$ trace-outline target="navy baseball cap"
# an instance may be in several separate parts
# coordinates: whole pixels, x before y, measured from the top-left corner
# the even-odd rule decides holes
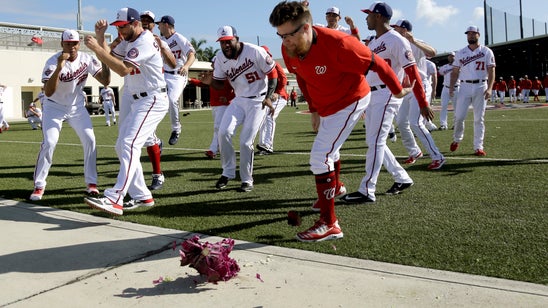
[[[140,20],[140,15],[138,11],[132,8],[127,7],[119,10],[117,13],[116,21],[113,22],[109,25],[116,26],[123,26],[137,20]]]
[[[168,15],[166,15],[161,17],[160,21],[154,23],[158,24],[161,23],[165,23],[169,24],[173,26],[175,23],[175,22],[174,18]]]
[[[388,18],[389,20],[392,16],[392,10],[390,6],[384,2],[377,1],[372,4],[368,9],[364,9],[361,11],[367,14],[374,13],[382,14],[381,15]]]
[[[400,19],[394,24],[389,26],[394,27],[400,27],[406,29],[408,31],[412,31],[412,25],[409,21],[404,19]]]

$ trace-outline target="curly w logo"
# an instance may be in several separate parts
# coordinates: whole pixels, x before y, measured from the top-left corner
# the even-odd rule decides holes
[[[327,67],[325,66],[317,66],[315,67],[316,73],[317,75],[321,75],[326,73]]]
[[[323,191],[323,193],[326,199],[329,200],[334,199],[335,195],[335,192],[336,188],[334,187],[327,189]]]

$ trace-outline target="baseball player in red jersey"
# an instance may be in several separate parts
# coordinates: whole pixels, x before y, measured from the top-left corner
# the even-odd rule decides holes
[[[107,20],[100,20],[96,23],[95,28],[97,39],[91,36],[86,37],[86,46],[96,53],[97,57],[121,76],[125,78],[125,89],[134,101],[130,108],[127,118],[120,123],[119,135],[116,144],[116,150],[121,164],[116,183],[113,188],[104,190],[104,198],[85,198],[85,202],[91,207],[116,215],[122,215],[124,207],[124,197],[128,193],[134,201],[132,206],[154,206],[154,200],[150,191],[146,186],[140,161],[141,149],[147,140],[154,132],[168,110],[168,99],[166,93],[166,84],[162,72],[163,62],[160,47],[152,33],[143,29],[141,25],[139,12],[132,8],[124,8],[118,11],[116,20],[111,25],[116,26],[120,35],[127,43],[125,55],[123,61],[110,53],[110,49],[104,41],[104,34],[108,26]]]
[[[531,90],[534,96],[533,101],[540,101],[538,96],[540,89],[542,86],[542,84],[538,78],[538,77],[535,76],[534,80],[532,80],[532,85]]]
[[[223,26],[218,29],[218,41],[222,50],[217,52],[213,74],[202,74],[201,81],[218,89],[223,88],[225,79],[230,81],[236,96],[226,110],[219,129],[219,143],[223,173],[214,186],[218,189],[224,189],[227,185],[229,180],[236,178],[236,155],[233,144],[232,139],[238,126],[242,126],[239,137],[240,153],[240,178],[242,183],[238,191],[243,192],[253,191],[253,178],[254,140],[265,115],[265,107],[269,107],[269,114],[275,112],[270,99],[276,88],[277,79],[273,72],[275,72],[275,64],[273,60],[264,49],[256,45],[239,41],[235,28],[231,26]]]
[[[504,102],[505,94],[508,89],[506,82],[504,81],[502,76],[499,77],[499,81],[497,84],[498,103],[503,104]]]
[[[366,76],[372,90],[371,102],[366,110],[366,139],[368,146],[366,161],[366,174],[363,178],[358,191],[344,196],[341,200],[350,203],[366,203],[375,202],[376,198],[375,194],[377,180],[383,163],[395,182],[385,194],[396,195],[413,185],[413,181],[405,170],[398,162],[393,154],[386,145],[386,140],[393,120],[400,107],[402,99],[393,96],[386,88],[385,84],[378,74],[371,73]],[[368,15],[366,19],[369,30],[376,30],[376,36],[369,44],[369,48],[380,58],[384,59],[392,68],[400,80],[404,80],[404,75],[407,75],[413,88],[413,93],[420,107],[420,114],[427,119],[433,119],[433,113],[428,104],[419,72],[408,40],[404,38],[390,26],[390,19],[392,15],[392,8],[384,2],[375,2],[367,9],[361,10]]]
[[[396,122],[399,129],[403,145],[407,148],[409,158],[403,163],[412,164],[419,158],[423,156],[421,149],[416,143],[414,135],[420,140],[423,146],[429,154],[432,162],[428,167],[429,170],[436,170],[441,168],[445,163],[445,159],[436,145],[429,131],[424,124],[417,100],[414,96],[408,96],[403,99],[396,117]],[[409,42],[424,88],[426,99],[429,100],[433,91],[431,83],[429,79],[427,64],[427,57],[434,57],[437,50],[425,42],[414,37],[412,30],[412,23],[404,19],[396,22],[392,27]]]
[[[516,91],[517,85],[516,81],[513,76],[510,76],[510,78],[507,83],[508,87],[508,91],[511,104],[512,103],[517,102],[517,98]]]
[[[272,98],[271,99],[274,110],[274,114],[265,118],[259,130],[259,140],[257,147],[260,155],[265,155],[272,154],[274,150],[274,140],[276,125],[276,121],[280,113],[287,104],[287,101],[289,96],[285,89],[287,82],[287,77],[281,65],[276,62],[277,86]],[[272,56],[267,46],[262,46],[270,56]]]
[[[219,151],[218,133],[220,124],[227,107],[235,96],[234,91],[228,80],[224,80],[224,85],[222,89],[216,89],[209,85],[210,95],[210,103],[214,124],[213,136],[209,148],[205,153],[205,156],[210,159],[214,159]],[[189,81],[193,85],[202,87],[209,86],[205,84],[198,79],[190,78]],[[212,68],[214,68],[216,57],[212,58]]]
[[[165,64],[164,67],[164,77],[167,83],[168,95],[170,101],[169,112],[172,128],[172,132],[169,141],[169,145],[175,145],[178,141],[181,130],[181,124],[179,118],[179,99],[188,81],[188,74],[190,67],[195,60],[195,50],[189,40],[175,30],[174,25],[174,18],[168,15],[164,15],[157,23],[163,40],[167,43],[176,59],[177,65],[174,69]]]
[[[529,102],[529,95],[532,88],[532,82],[528,77],[528,75],[525,75],[523,79],[520,80],[519,85],[522,95],[524,104]]]
[[[64,121],[68,122],[79,137],[84,149],[84,175],[87,186],[86,193],[92,195],[98,195],[97,185],[96,148],[96,143],[91,120],[84,102],[83,88],[89,73],[105,86],[110,83],[110,70],[89,54],[80,52],[80,40],[78,32],[74,30],[65,30],[62,35],[61,44],[63,50],[57,53],[48,59],[43,70],[42,80],[46,97],[43,104],[42,125],[43,139],[38,156],[34,173],[34,191],[30,196],[30,200],[41,200],[46,186],[46,179],[52,164],[53,156]]]
[[[343,238],[343,233],[338,223],[334,208],[334,198],[346,191],[340,179],[340,150],[369,103],[371,91],[365,78],[369,70],[377,72],[378,76],[396,97],[403,97],[410,89],[402,89],[397,77],[384,60],[377,57],[360,41],[344,33],[312,25],[312,17],[308,8],[299,2],[287,2],[283,1],[275,7],[270,16],[270,24],[276,28],[277,33],[282,39],[282,53],[287,69],[294,74],[312,113],[312,129],[317,132],[311,151],[310,160],[310,168],[315,177],[317,195],[318,197],[313,208],[320,211],[320,218],[312,227],[296,235],[297,239],[304,242],[311,242]]]
[[[495,59],[492,50],[485,46],[480,45],[479,40],[480,35],[478,26],[469,26],[465,32],[467,36],[468,45],[462,49],[456,52],[455,60],[453,63],[454,68],[451,74],[450,95],[453,95],[454,89],[457,79],[460,79],[461,85],[459,92],[457,106],[455,112],[455,122],[453,138],[453,143],[449,146],[452,152],[457,150],[464,136],[464,123],[470,104],[473,108],[474,118],[474,148],[476,156],[486,156],[483,146],[485,127],[484,118],[487,101],[491,95],[492,90],[495,79]]]

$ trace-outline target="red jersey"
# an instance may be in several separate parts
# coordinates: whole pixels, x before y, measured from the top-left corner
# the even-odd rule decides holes
[[[287,83],[287,78],[282,66],[278,63],[276,61],[275,71],[276,69],[277,75],[277,86],[275,90],[275,93],[282,97],[286,100],[288,100],[289,96],[287,92],[286,91],[285,87]]]
[[[505,91],[503,92],[507,91],[507,85],[505,81],[504,80],[500,80],[497,84],[496,89],[498,91]]]
[[[323,117],[331,115],[343,109],[367,95],[371,91],[364,75],[371,69],[377,73],[393,93],[401,93],[402,87],[394,72],[385,61],[377,57],[373,60],[374,55],[371,50],[354,37],[340,31],[327,28],[313,26],[313,41],[310,49],[304,58],[296,57],[290,57],[282,45],[282,53],[287,69],[292,73],[296,73],[298,85],[309,105],[310,111],[316,112]]]
[[[294,90],[293,89],[290,95],[292,100],[296,100],[297,98],[297,92]]]
[[[532,81],[532,85],[531,89],[538,90],[542,87],[542,86],[541,82],[537,79],[536,79]]]
[[[508,82],[508,88],[511,89],[515,89],[516,87],[516,80],[514,79],[510,79]]]
[[[548,75],[544,78],[543,83],[544,88],[548,88]]]
[[[228,80],[224,80],[224,86],[222,90],[218,90],[211,86],[209,86],[210,92],[210,106],[214,107],[217,106],[229,105],[231,101],[235,96],[235,93]],[[189,78],[189,82],[195,86],[204,87],[209,85],[203,84],[199,79]]]
[[[529,89],[529,91],[532,87],[532,83],[531,80],[527,79],[524,79],[520,81],[519,85],[521,89]]]

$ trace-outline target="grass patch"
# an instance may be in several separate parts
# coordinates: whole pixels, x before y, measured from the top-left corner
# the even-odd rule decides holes
[[[546,180],[548,172],[548,108],[534,108],[491,110],[486,113],[485,159],[473,156],[471,113],[466,123],[465,139],[456,153],[448,153],[453,131],[437,131],[433,133],[435,141],[447,158],[447,163],[441,170],[433,172],[426,169],[431,159],[421,159],[416,164],[406,167],[415,182],[415,186],[398,196],[382,196],[394,180],[383,170],[379,178],[377,201],[374,205],[350,206],[337,206],[336,211],[345,235],[343,240],[309,244],[294,240],[295,233],[309,227],[319,215],[309,209],[316,197],[314,181],[308,166],[309,152],[314,135],[310,130],[309,116],[296,113],[294,108],[286,107],[279,116],[274,155],[255,156],[255,190],[249,193],[238,193],[239,180],[230,181],[227,191],[216,191],[214,185],[221,173],[220,160],[207,160],[203,154],[211,139],[213,122],[210,111],[197,110],[182,118],[183,134],[177,146],[166,145],[170,132],[169,118],[165,118],[156,133],[165,140],[162,161],[166,182],[162,190],[154,192],[156,204],[153,208],[128,211],[121,217],[116,219],[267,244],[373,260],[548,284],[548,214]],[[82,149],[74,131],[65,123],[55,154],[44,197],[36,204],[101,216],[105,215],[87,207],[83,202],[84,187]],[[9,131],[0,135],[2,154],[0,185],[0,196],[25,202],[32,191],[34,166],[42,137],[40,131],[32,131],[27,123],[13,123]],[[114,149],[118,128],[105,126],[104,117],[93,117],[98,148],[99,189],[103,190],[114,185],[119,166]],[[342,150],[342,178],[350,192],[356,190],[364,173],[365,151],[363,126],[358,124]],[[303,225],[297,228],[287,225],[288,210],[298,210],[303,218]],[[399,140],[388,145],[396,155],[404,159],[407,155]],[[142,158],[147,183],[151,177],[151,166],[144,150]]]

